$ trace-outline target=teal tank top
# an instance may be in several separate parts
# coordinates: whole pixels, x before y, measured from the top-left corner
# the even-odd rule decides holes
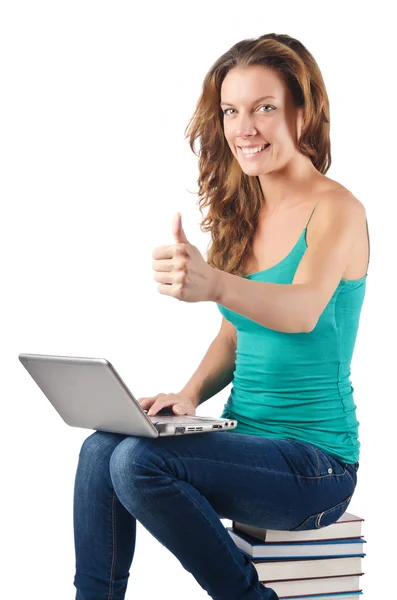
[[[342,279],[319,319],[314,331],[294,334],[276,331],[265,327],[217,303],[219,312],[235,326],[237,339],[235,368],[233,376],[231,391],[220,417],[238,420],[237,427],[229,432],[241,433],[276,438],[287,438],[309,442],[342,461],[350,464],[359,461],[358,421],[350,376],[351,372],[350,366],[356,339],[366,287],[367,274],[360,279],[350,280]],[[282,284],[291,284],[300,261],[307,248],[306,231],[315,207],[307,224],[293,249],[281,262],[269,268],[244,277],[252,280]]]

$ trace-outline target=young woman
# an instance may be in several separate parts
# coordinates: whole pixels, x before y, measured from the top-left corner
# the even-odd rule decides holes
[[[370,248],[365,207],[347,188],[324,175],[330,167],[329,102],[321,73],[311,53],[298,41],[286,35],[270,34],[239,42],[218,59],[208,73],[189,130],[191,149],[198,138],[201,144],[199,194],[209,212],[203,222],[213,241],[206,261],[187,240],[178,217],[174,230],[176,244],[155,249],[153,266],[159,291],[184,301],[215,301],[223,317],[219,332],[194,375],[180,392],[139,399],[142,406],[154,415],[165,406],[180,414],[195,414],[195,408],[233,382],[232,390],[221,416],[239,421],[236,429],[226,432],[151,439],[96,431],[85,440],[80,453],[74,492],[74,520],[77,600],[121,600],[125,594],[135,547],[136,519],[181,562],[210,596],[218,600],[277,600],[277,593],[259,582],[256,569],[233,542],[219,517],[270,529],[293,530],[314,529],[334,523],[346,510],[356,487],[359,456],[358,424],[349,372],[365,290]]]

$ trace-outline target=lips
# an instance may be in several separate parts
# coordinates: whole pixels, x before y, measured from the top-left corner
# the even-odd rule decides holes
[[[270,146],[270,143],[264,143],[266,144],[258,145],[247,146],[239,147],[238,145],[238,148],[243,149],[257,148],[260,147],[265,146],[264,150],[265,149]]]
[[[251,148],[256,148],[261,147],[262,149],[258,151],[258,150],[254,152],[244,152],[244,148],[244,147],[238,147],[238,149],[243,157],[246,158],[252,158],[258,156],[264,152],[268,150],[271,145],[269,142],[268,144],[264,144],[261,146],[251,146]],[[250,147],[246,147],[245,148],[249,148]]]

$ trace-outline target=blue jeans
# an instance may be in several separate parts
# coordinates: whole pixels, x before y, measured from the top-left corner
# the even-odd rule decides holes
[[[96,431],[85,439],[80,451],[74,489],[74,533],[76,560],[74,583],[77,591],[75,600],[123,600],[125,595],[136,542],[136,519],[162,544],[174,555],[211,598],[218,600],[278,600],[277,594],[259,581],[256,569],[249,558],[240,551],[219,518],[224,518],[263,528],[283,530],[315,529],[333,523],[345,512],[356,486],[358,463],[352,465],[341,462],[309,443],[288,439],[271,438],[235,433],[229,431],[149,438]]]

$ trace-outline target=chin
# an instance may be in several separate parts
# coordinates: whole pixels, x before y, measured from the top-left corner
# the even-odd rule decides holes
[[[263,174],[270,173],[273,169],[262,167],[252,165],[251,168],[247,168],[247,166],[242,166],[240,162],[241,171],[242,170],[246,175],[253,176],[258,176]]]

